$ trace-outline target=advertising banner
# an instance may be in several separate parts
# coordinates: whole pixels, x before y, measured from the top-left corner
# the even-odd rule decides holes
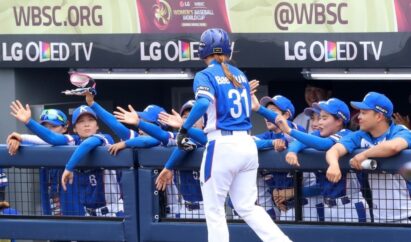
[[[115,1],[109,0],[7,0],[0,0],[0,19],[1,25],[0,30],[0,34],[81,34],[140,33],[136,1],[128,0]]]
[[[326,0],[322,1],[310,0],[124,0],[118,1],[104,0],[3,0],[0,3],[0,17],[1,23],[0,34],[133,34],[156,33],[200,33],[208,28],[218,27],[233,33],[343,33],[392,32],[411,32],[411,4],[409,0]]]
[[[3,36],[0,42],[0,67],[70,67],[93,68],[189,68],[204,67],[204,62],[198,56],[200,34],[171,34],[163,35],[155,34],[135,35],[131,34],[113,35],[102,35],[94,35],[33,35]],[[282,34],[262,33],[260,34],[248,34],[246,39],[243,34],[231,34],[232,59],[238,67],[259,68],[319,67],[326,68],[340,68],[347,67],[370,68],[411,67],[411,33],[348,33],[343,35],[339,34]]]

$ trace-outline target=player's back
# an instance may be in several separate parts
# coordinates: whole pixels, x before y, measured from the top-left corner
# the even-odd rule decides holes
[[[216,61],[212,61],[210,65],[199,73],[199,75],[207,79],[209,84],[213,90],[214,102],[207,110],[207,118],[206,126],[204,130],[207,133],[217,129],[226,130],[250,130],[252,126],[250,121],[251,107],[250,88],[246,76],[236,67],[228,65],[230,71],[234,77],[243,86],[240,88],[236,88],[224,74],[221,64]]]

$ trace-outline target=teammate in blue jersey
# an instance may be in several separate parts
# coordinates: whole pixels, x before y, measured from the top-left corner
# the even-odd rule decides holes
[[[177,142],[180,147],[184,147],[183,142],[188,136],[188,131],[196,121],[206,114],[206,123],[204,131],[207,135],[208,141],[203,157],[200,172],[200,182],[202,190],[208,233],[208,241],[229,242],[229,235],[225,215],[224,205],[228,193],[237,212],[263,241],[290,241],[286,235],[277,227],[262,207],[255,205],[257,194],[256,178],[258,165],[258,159],[257,148],[249,132],[252,126],[250,122],[251,105],[250,88],[246,77],[240,70],[230,65],[226,62],[231,53],[229,36],[223,29],[208,29],[201,36],[199,52],[200,57],[205,61],[208,67],[196,74],[193,85],[196,98],[196,102],[188,117],[182,126],[177,137]]]
[[[18,101],[12,103],[11,107],[12,111],[12,115],[22,122],[34,133],[49,144],[56,145],[79,145],[67,163],[61,179],[61,184],[64,190],[67,190],[67,183],[73,184],[74,175],[73,171],[78,162],[93,149],[101,145],[107,145],[113,143],[112,139],[109,135],[97,134],[98,130],[97,117],[93,110],[87,106],[83,105],[75,109],[73,113],[72,121],[76,135],[63,135],[51,131],[31,119],[31,111],[28,105],[25,107]],[[78,178],[80,186],[79,199],[85,208],[87,216],[115,216],[121,214],[123,210],[123,204],[110,197],[113,195],[117,197],[118,194],[113,194],[105,188],[105,177],[113,174],[105,174],[111,171],[96,169],[89,170],[81,171]],[[115,203],[108,203],[112,201]]]
[[[158,177],[157,181],[164,177],[168,177],[167,184],[165,182],[162,186],[158,185],[158,190],[166,190],[169,211],[175,213],[174,209],[177,202],[181,204],[179,218],[204,218],[202,199],[198,178],[198,171],[175,171],[175,176],[173,176],[173,167],[185,157],[188,151],[180,149],[174,149],[172,154],[167,162],[165,167]],[[115,113],[117,118],[122,122],[136,126],[148,134],[157,139],[165,146],[176,146],[175,135],[162,129],[159,126],[152,124],[161,121],[162,126],[166,125],[175,128],[180,128],[185,119],[193,106],[194,100],[190,100],[183,105],[180,111],[180,114],[172,110],[173,115],[165,113],[165,110],[155,105],[150,105],[145,112],[136,113],[132,107],[129,107],[130,111],[119,108]],[[203,123],[201,119],[194,125],[197,129],[190,129],[190,133],[199,141],[190,141],[194,147],[201,146],[207,142],[203,132],[202,133]],[[168,191],[177,185],[177,189],[182,198],[173,199],[177,193]],[[150,123],[143,121],[145,120],[150,121]],[[145,119],[141,121],[140,117]]]
[[[6,194],[5,190],[8,185],[8,179],[6,175],[6,174],[2,168],[0,168],[0,210],[3,209],[7,208],[10,206],[6,199]]]
[[[295,219],[295,210],[294,189],[294,177],[292,172],[263,172],[265,181],[276,205],[280,210],[278,218],[284,221]],[[255,110],[262,109],[266,110],[267,113],[275,117],[280,116],[287,120],[288,123],[294,128],[303,132],[305,132],[304,128],[289,121],[294,117],[295,109],[291,101],[287,98],[278,94],[272,98],[268,97],[263,97],[259,104],[253,94],[253,107]],[[275,126],[273,119],[270,121],[266,118],[267,127],[272,129],[272,130],[256,136],[256,137],[260,137],[271,143],[271,139],[275,139],[278,141],[282,141],[280,148],[276,148],[277,151],[283,151],[288,145],[288,143],[293,141],[293,138],[287,134],[282,132],[276,124]],[[304,198],[302,202],[303,206],[303,216],[304,220],[315,220],[316,216],[315,206],[311,206],[310,199]],[[303,187],[314,185],[316,183],[314,174],[307,172],[303,174]],[[261,105],[261,108],[256,107]],[[276,144],[278,147],[278,142]]]
[[[360,190],[360,184],[354,172],[344,172],[343,177],[338,183],[332,183],[327,180],[324,173],[316,172],[317,180],[317,185],[311,189],[307,190],[305,195],[314,196],[321,192],[324,201],[316,205],[320,221],[357,222],[366,222],[367,218],[369,219],[367,205]],[[352,132],[343,128],[350,122],[350,112],[348,106],[342,101],[336,98],[331,98],[326,101],[322,101],[312,107],[320,110],[319,130],[309,134],[290,128],[285,119],[280,116],[277,117],[276,124],[286,133],[297,140],[291,143],[286,156],[286,160],[290,165],[299,166],[297,154],[302,150],[306,148],[312,148],[323,151],[327,150],[343,137]]]
[[[84,209],[77,196],[78,192],[77,188],[78,186],[78,180],[73,181],[76,185],[70,187],[67,192],[63,192],[61,189],[60,177],[62,176],[64,169],[44,168],[40,168],[40,187],[42,208],[45,215],[84,215]],[[40,124],[52,131],[61,134],[67,134],[68,122],[67,117],[61,110],[55,109],[45,109],[40,116]],[[45,141],[34,135],[20,134],[13,132],[8,138],[7,142],[9,148],[9,152],[12,156],[16,153],[21,143],[28,145],[49,145]]]
[[[338,161],[340,157],[352,152],[356,149],[362,148],[366,150],[359,153],[350,160],[351,166],[358,170],[362,170],[361,163],[368,158],[380,158],[393,156],[405,149],[411,148],[411,132],[405,127],[401,125],[396,125],[392,123],[391,118],[393,111],[393,104],[385,95],[375,92],[369,92],[364,98],[362,102],[351,102],[352,107],[360,110],[359,119],[360,130],[354,132],[345,136],[336,144],[329,149],[326,154],[326,158],[329,165],[327,172],[327,179],[332,182],[336,183],[341,179],[342,175]],[[411,209],[411,202],[410,191],[408,190],[407,183],[401,175],[396,173],[371,173],[368,177],[372,195],[374,222],[383,222],[410,223]]]

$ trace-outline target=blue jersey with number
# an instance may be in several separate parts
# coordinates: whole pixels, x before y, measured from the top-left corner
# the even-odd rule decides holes
[[[87,170],[77,170],[75,175],[78,175],[78,188],[72,188],[74,189],[78,189],[77,193],[79,197],[77,198],[84,207],[93,209],[102,207],[106,205],[105,191],[104,176],[104,169],[89,169]],[[104,134],[96,134],[92,135],[99,138],[103,141],[103,145],[113,144],[114,142],[111,136]],[[75,145],[81,145],[82,141],[79,136],[75,135],[71,136],[74,141]]]
[[[207,122],[204,130],[205,134],[217,129],[226,130],[250,130],[252,126],[250,121],[251,107],[250,88],[246,76],[237,68],[227,64],[230,71],[238,82],[242,84],[242,88],[236,88],[224,74],[221,64],[214,60],[213,60],[207,68],[197,73],[195,77],[193,87],[196,98],[203,97],[209,99],[211,103],[207,110]]]

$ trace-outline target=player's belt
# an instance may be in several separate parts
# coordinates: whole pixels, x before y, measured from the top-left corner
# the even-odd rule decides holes
[[[287,210],[290,209],[295,208],[295,204],[296,202],[294,198],[293,198],[291,199],[290,199],[286,201],[285,200],[285,205]],[[303,206],[308,204],[308,199],[304,198],[301,198],[301,205]]]
[[[336,198],[324,198],[324,204],[329,205],[327,206],[331,207],[339,205],[344,205],[350,203],[350,198],[349,200],[348,196],[342,196],[344,197]]]
[[[106,207],[103,207],[99,208],[95,208],[97,209],[89,208],[85,208],[86,212],[91,216],[100,216],[105,215],[109,213],[109,209]]]
[[[200,203],[198,202],[191,202],[185,201],[185,205],[186,209],[190,211],[195,210],[196,210],[200,209]]]
[[[249,135],[250,133],[250,131],[248,130],[215,130],[208,133],[207,134],[208,140],[213,140],[217,138],[217,137],[224,136],[241,135]]]

